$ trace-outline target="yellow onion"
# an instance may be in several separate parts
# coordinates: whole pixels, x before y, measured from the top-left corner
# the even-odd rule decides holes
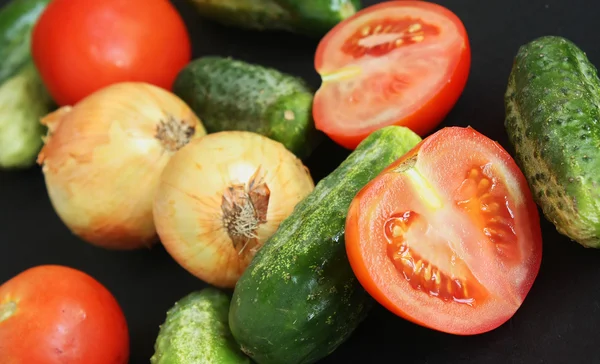
[[[154,202],[154,219],[161,242],[175,261],[192,274],[210,284],[226,288],[233,287],[258,250],[277,229],[282,221],[290,215],[296,205],[314,189],[314,182],[308,170],[299,159],[280,143],[258,134],[244,131],[225,131],[207,135],[191,142],[176,153],[164,169]]]
[[[173,154],[192,139],[206,135],[206,131],[200,120],[184,102],[171,92],[149,84],[136,82],[126,82],[111,85],[92,94],[73,106],[62,107],[42,119],[49,131],[37,161],[41,165],[51,203],[60,218],[71,231],[82,239],[92,244],[110,249],[133,249],[151,245],[158,241],[152,214],[152,204],[162,170]]]

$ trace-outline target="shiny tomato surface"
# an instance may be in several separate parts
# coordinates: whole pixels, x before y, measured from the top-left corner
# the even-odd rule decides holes
[[[129,336],[127,323],[121,308],[111,293],[99,282],[85,273],[68,267],[52,265],[44,265],[31,268],[17,275],[0,286],[0,363],[5,364],[127,364],[129,357]]]
[[[72,105],[97,90],[114,83],[129,81],[147,82],[169,90],[177,74],[191,60],[191,41],[183,20],[171,2],[162,0],[53,0],[40,17],[33,30],[32,37],[32,55],[43,81],[55,101],[60,105]]]

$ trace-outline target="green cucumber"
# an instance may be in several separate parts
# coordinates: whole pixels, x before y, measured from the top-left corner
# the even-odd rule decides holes
[[[2,84],[20,70],[30,59],[31,32],[34,25],[37,20],[46,7],[50,0],[12,0],[0,9],[0,61],[0,84]]]
[[[31,39],[31,31],[35,23],[50,0],[13,0],[0,9],[0,72],[0,169],[27,168],[35,164],[36,157],[43,144],[42,138],[46,132],[46,128],[40,124],[39,119],[50,111],[54,105],[31,59],[30,49]]]
[[[231,332],[244,352],[259,364],[284,363],[288,364],[313,363],[331,353],[348,338],[366,315],[373,302],[354,276],[346,255],[344,236],[346,214],[352,200],[361,188],[391,163],[406,153],[422,139],[406,127],[390,126],[374,132],[361,143],[336,170],[318,183],[313,192],[297,205],[292,214],[284,220],[277,231],[263,246],[239,280],[234,291],[229,316]]]
[[[324,137],[315,129],[312,114],[313,93],[302,79],[282,73],[277,70],[232,59],[213,56],[208,56],[194,60],[179,72],[173,86],[173,92],[188,104],[200,118],[209,133],[232,130],[250,131],[258,133],[280,142],[289,150],[302,159],[307,158]]]
[[[569,40],[555,36],[546,36],[534,40],[519,49],[510,75],[505,97],[506,118],[505,125],[509,139],[514,148],[517,161],[525,174],[536,201],[547,219],[553,223],[559,232],[586,247],[600,248],[600,84],[595,67],[587,58],[585,53]]]
[[[328,31],[341,21],[356,13],[362,6],[360,0],[223,0],[219,1],[209,0],[190,0],[198,11],[200,15],[225,25],[257,30],[283,30],[318,37],[325,35]]]
[[[279,0],[279,2],[288,9],[295,19],[295,30],[308,35],[323,36],[340,22],[353,15],[362,8],[361,0]]]
[[[228,323],[228,313],[230,302],[230,297],[222,291],[212,288],[207,288],[191,293],[177,302],[167,313],[166,321],[161,326],[155,345],[155,352],[150,360],[151,364],[190,364],[194,363],[211,364],[250,364],[250,359],[243,354],[235,342],[229,330]]]
[[[37,155],[43,145],[43,137],[46,133],[47,128],[38,121],[51,110],[53,103],[32,61],[23,65],[20,71],[0,85],[0,168],[7,169],[27,168],[35,165]]]

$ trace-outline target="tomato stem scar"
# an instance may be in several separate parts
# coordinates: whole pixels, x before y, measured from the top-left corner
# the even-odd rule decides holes
[[[393,172],[398,173],[402,173],[409,169],[413,168],[416,164],[418,155],[413,155],[406,160],[401,163],[400,165],[393,169]]]
[[[346,18],[352,15],[357,11],[356,7],[351,3],[353,2],[346,2],[345,4],[340,7],[339,12],[342,18]]]
[[[10,301],[1,305],[0,306],[0,322],[2,322],[6,320],[14,314],[17,308],[17,304],[13,301]]]

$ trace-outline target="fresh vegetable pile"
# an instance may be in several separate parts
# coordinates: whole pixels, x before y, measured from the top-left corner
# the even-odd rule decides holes
[[[301,364],[318,362],[343,344],[377,304],[418,325],[450,334],[473,335],[491,331],[507,322],[522,305],[536,279],[543,258],[539,210],[563,234],[586,247],[600,247],[599,80],[594,66],[574,43],[559,37],[541,37],[519,49],[506,89],[506,127],[515,155],[472,127],[439,126],[463,93],[472,64],[468,34],[459,17],[443,6],[424,1],[390,1],[364,8],[358,0],[271,0],[189,1],[202,17],[242,31],[288,31],[319,40],[313,63],[323,82],[313,91],[303,79],[276,69],[214,54],[193,59],[189,32],[177,11],[168,1],[64,0],[13,0],[0,11],[0,169],[40,168],[51,204],[64,225],[81,240],[100,248],[124,251],[163,245],[174,262],[208,285],[173,304],[157,334],[152,364],[220,363]],[[126,320],[112,293],[85,272],[56,264],[30,268],[0,285],[0,363],[128,363],[130,338]],[[324,178],[316,182],[304,163],[327,137],[348,151],[347,158]]]

